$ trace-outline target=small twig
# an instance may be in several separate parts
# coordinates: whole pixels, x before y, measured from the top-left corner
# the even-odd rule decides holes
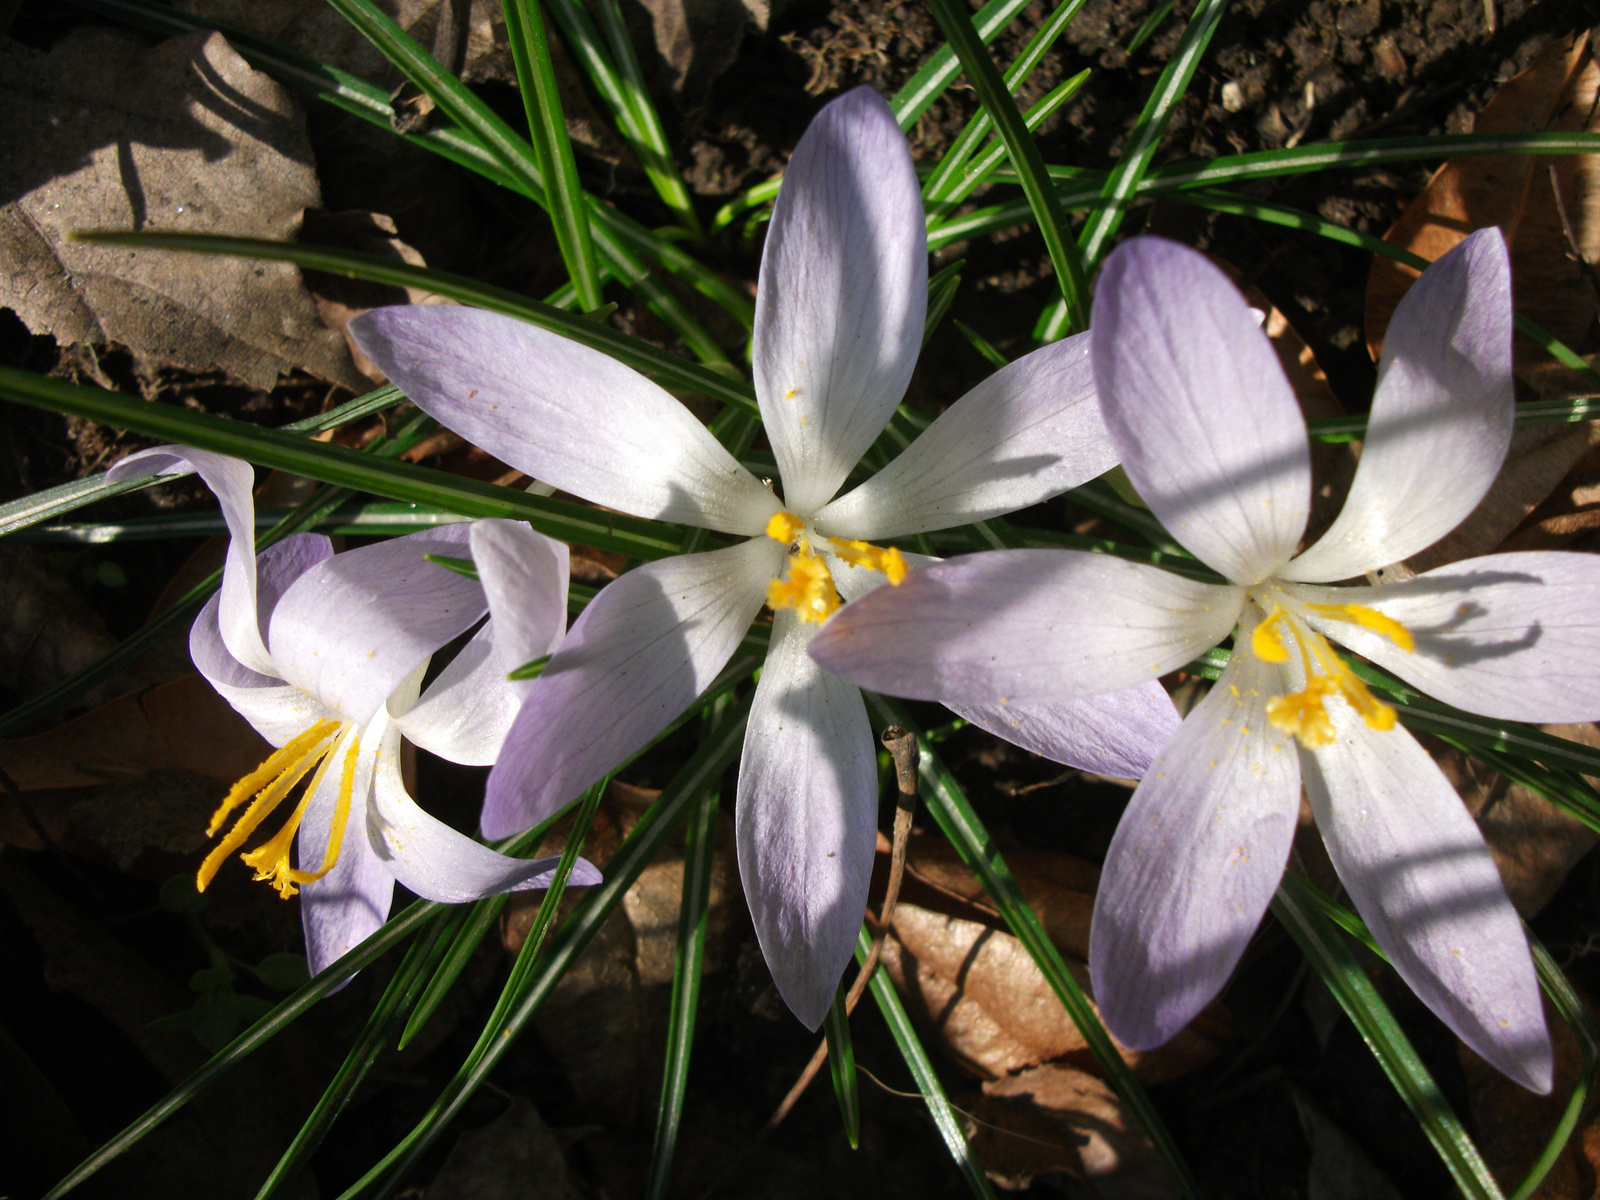
[[[918,751],[916,735],[898,725],[890,725],[882,732],[882,740],[894,761],[897,783],[897,804],[893,827],[889,871],[878,919],[879,932],[859,973],[846,996],[845,1007],[847,1015],[853,1011],[864,992],[879,961],[884,940],[891,924],[904,874],[909,837],[918,800]],[[699,1200],[707,1200],[734,1171],[750,1150],[764,1142],[788,1115],[827,1060],[827,1042],[824,1038],[795,1083],[754,1140],[702,1194]]]
[[[1578,266],[1596,297],[1600,302],[1600,276],[1593,264],[1585,258],[1579,246],[1563,197],[1555,164],[1549,164],[1548,169],[1550,182],[1557,211],[1568,249],[1568,255]]]

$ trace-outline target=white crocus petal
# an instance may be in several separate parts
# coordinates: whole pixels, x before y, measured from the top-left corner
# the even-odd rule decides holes
[[[1309,450],[1303,417],[1269,341],[1258,328],[1237,288],[1200,253],[1156,237],[1127,241],[1109,256],[1096,289],[1090,334],[1096,381],[1106,426],[1133,486],[1176,540],[1231,581],[1245,585],[1261,582],[1288,560],[1303,533],[1309,509],[1311,482]]]
[[[865,909],[873,859],[876,822],[876,755],[860,690],[816,666],[805,651],[812,632],[787,610],[775,614],[771,645],[748,719],[738,783],[736,833],[740,873],[761,948],[782,997],[798,1018],[813,1031],[821,1024],[854,947]]]
[[[1024,705],[1012,704],[987,706],[946,704],[955,714],[1008,741],[1052,761],[1112,778],[1139,778],[1145,774],[1155,756],[1178,729],[1182,721],[1169,695],[1157,680],[1145,684],[1064,703]]]
[[[1195,581],[1159,569],[1103,555],[1070,551],[1010,550],[960,557],[911,572],[897,588],[880,588],[856,600],[825,625],[810,647],[815,660],[861,685],[888,694],[962,704],[1056,703],[1138,685],[1184,665],[1231,633],[1244,603],[1244,589]]]
[[[196,471],[217,498],[230,536],[220,592],[219,629],[231,653],[244,665],[259,673],[272,673],[271,659],[258,626],[253,488],[254,470],[250,463],[211,452],[175,445],[154,448],[127,456],[106,473],[110,482],[125,482],[157,474],[175,477]]]
[[[827,502],[886,423],[906,390],[921,346],[926,308],[927,250],[921,193],[906,141],[884,99],[863,86],[828,104],[811,123],[789,162],[770,223],[760,266],[751,365],[763,422],[781,473],[786,508],[798,512],[814,512]]]
[[[1545,723],[1600,720],[1600,679],[1594,667],[1600,660],[1600,559],[1587,553],[1525,552],[1492,555],[1450,564],[1405,581],[1376,588],[1296,586],[1287,590],[1293,598],[1336,607],[1352,604],[1373,608],[1401,623],[1414,637],[1415,649],[1407,653],[1388,638],[1351,622],[1331,620],[1312,611],[1306,619],[1312,626],[1433,697],[1463,710],[1498,718]]]
[[[547,887],[559,858],[517,859],[504,856],[444,824],[424,811],[407,792],[401,773],[399,732],[381,713],[365,733],[380,740],[365,830],[372,852],[395,879],[418,896],[441,903],[460,904],[509,891]],[[581,886],[600,882],[600,875],[590,863],[580,859],[569,878],[570,885]]]
[[[280,748],[320,720],[336,717],[307,693],[278,679],[253,672],[235,659],[223,643],[218,625],[219,595],[212,595],[190,629],[189,645],[192,662],[213,688],[269,743]]]
[[[446,525],[339,554],[306,572],[288,589],[272,615],[268,638],[275,666],[286,681],[305,690],[344,719],[365,724],[418,663],[477,622],[486,608],[482,588],[475,582],[425,559],[427,555],[462,557],[467,548],[468,525]]]
[[[946,410],[909,447],[869,480],[825,506],[813,519],[819,531],[868,541],[972,523],[1042,502],[1110,469],[1116,462],[1096,398],[1087,333],[1042,348],[996,372]]]
[[[496,645],[508,672],[535,659],[553,652],[566,634],[568,610],[567,605],[570,576],[570,551],[566,545],[537,532],[523,522],[504,520],[474,521],[471,533],[471,551],[498,635]]]
[[[394,878],[372,850],[364,834],[379,739],[360,736],[348,816],[337,861],[327,875],[298,889],[309,970],[315,976],[383,925],[391,906]],[[360,732],[354,725],[347,725],[334,747],[297,833],[296,867],[303,871],[321,870],[338,801],[347,753]]]
[[[603,589],[584,611],[527,695],[488,782],[481,827],[487,837],[497,838],[521,832],[554,813],[660,732],[707,688],[734,653],[764,601],[766,584],[781,570],[785,549],[769,538],[759,538],[720,550],[665,559],[629,571]]]
[[[1218,682],[1157,757],[1125,811],[1109,849],[1091,925],[1090,968],[1096,999],[1108,1028],[1128,1047],[1149,1048],[1165,1043],[1217,995],[1233,971],[1276,890],[1293,842],[1299,803],[1299,763],[1293,739],[1270,726],[1265,704],[1282,690],[1281,673],[1248,653],[1235,654]]]
[[[366,354],[425,411],[468,440],[536,478],[591,501],[638,516],[750,535],[759,534],[777,508],[773,497],[682,404],[644,376],[603,353],[509,317],[460,306],[418,305],[373,309],[350,322],[350,333]]]
[[[1508,254],[1500,230],[1491,227],[1473,234],[1426,270],[1401,301],[1388,328],[1360,463],[1340,516],[1319,541],[1279,573],[1288,580],[1327,581],[1350,578],[1419,553],[1455,528],[1481,501],[1497,475],[1509,447],[1513,421],[1511,273]]]
[[[387,701],[387,716],[405,737],[419,747],[457,764],[475,766],[492,766],[515,719],[523,698],[521,690],[506,678],[507,670],[496,648],[496,624],[491,617],[432,683],[425,694],[409,708],[402,707],[399,690]]]
[[[1551,1090],[1552,1056],[1538,985],[1522,928],[1479,829],[1434,761],[1405,730],[1371,731],[1340,698],[1328,702],[1337,738],[1329,746],[1303,754],[1305,788],[1329,854],[1355,905],[1397,971],[1414,992],[1478,1054],[1525,1087],[1542,1094]]]

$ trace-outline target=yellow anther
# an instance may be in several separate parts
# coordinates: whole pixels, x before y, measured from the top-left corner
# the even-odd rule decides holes
[[[804,528],[804,522],[793,514],[781,511],[774,514],[767,524],[765,532],[768,537],[786,546],[792,543]]]
[[[274,836],[255,850],[241,856],[245,863],[255,869],[255,880],[268,882],[286,899],[296,894],[298,887],[321,879],[336,865],[352,803],[355,771],[359,754],[359,738],[352,737],[345,753],[341,770],[340,789],[322,863],[317,871],[300,871],[291,866],[291,853],[293,840],[312,797],[316,792],[331,761],[326,757],[290,818]]]
[[[829,537],[828,541],[840,559],[851,565],[882,572],[891,585],[897,586],[904,580],[908,569],[902,554],[896,547],[879,547],[863,541]]]
[[[1301,743],[1311,748],[1317,748],[1331,744],[1334,739],[1334,729],[1323,700],[1328,693],[1338,688],[1328,676],[1320,676],[1313,679],[1307,689],[1302,692],[1278,696],[1269,701],[1266,710],[1269,721],[1274,727],[1299,739]]]
[[[795,609],[802,622],[821,624],[840,607],[841,601],[825,562],[814,554],[803,552],[789,559],[787,572],[783,578],[772,580],[767,587],[767,604],[775,611],[787,608]]]
[[[1309,609],[1329,619],[1357,624],[1387,638],[1399,648],[1407,652],[1414,652],[1416,642],[1411,632],[1400,622],[1375,609],[1360,604],[1330,605],[1308,604]]]
[[[1268,617],[1255,627],[1251,637],[1251,649],[1257,657],[1268,663],[1281,663],[1288,660],[1289,654],[1274,629],[1286,615],[1281,608],[1275,607]]]

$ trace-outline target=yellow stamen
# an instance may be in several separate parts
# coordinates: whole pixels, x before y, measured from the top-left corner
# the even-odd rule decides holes
[[[765,529],[766,536],[786,546],[793,542],[804,528],[804,522],[794,514],[780,511],[772,516]]]
[[[1411,632],[1400,622],[1373,608],[1356,604],[1340,605],[1307,604],[1309,609],[1332,620],[1354,623],[1386,637],[1399,648],[1407,652],[1414,652],[1416,642]]]
[[[850,565],[880,571],[885,575],[891,585],[898,586],[905,578],[908,569],[900,550],[892,547],[879,547],[863,541],[829,537],[828,541],[840,558]]]
[[[1334,729],[1324,704],[1325,695],[1337,689],[1332,680],[1324,675],[1314,679],[1305,691],[1276,697],[1269,701],[1266,710],[1269,721],[1276,728],[1297,738],[1307,747],[1316,748],[1330,744],[1334,739]]]
[[[297,886],[321,880],[336,864],[352,804],[355,771],[359,753],[359,738],[353,736],[343,758],[339,793],[322,863],[317,871],[310,872],[293,869],[290,859],[293,840],[313,795],[317,792],[332,757],[325,757],[315,776],[288,820],[274,836],[255,850],[241,856],[244,862],[256,870],[255,879],[269,881],[285,900],[297,893]]]
[[[786,575],[781,579],[772,580],[767,587],[767,604],[775,611],[786,608],[795,608],[802,622],[821,624],[840,607],[841,601],[825,562],[806,549],[790,558]]]
[[[1252,634],[1252,650],[1269,663],[1286,661],[1289,653],[1271,627],[1282,625],[1294,638],[1308,683],[1303,691],[1273,698],[1266,707],[1267,718],[1274,727],[1299,739],[1308,748],[1324,747],[1334,741],[1334,728],[1325,708],[1325,698],[1338,693],[1362,718],[1371,729],[1382,731],[1393,729],[1398,718],[1393,707],[1377,699],[1363,681],[1357,677],[1321,635],[1310,630],[1277,606]],[[1383,622],[1391,623],[1410,641],[1410,635],[1399,623],[1361,606],[1338,606],[1337,619],[1354,621],[1393,638],[1393,634],[1380,626]],[[1337,606],[1314,606],[1333,610]]]
[[[259,768],[237,783],[219,807],[208,828],[208,836],[214,836],[231,810],[239,805],[252,789],[260,788],[252,802],[230,832],[206,857],[197,873],[196,889],[203,892],[228,856],[240,847],[304,777],[324,759],[336,740],[339,724],[331,719],[318,722],[277,751]]]
[[[1280,607],[1275,606],[1271,614],[1256,627],[1251,636],[1251,648],[1256,656],[1269,663],[1281,663],[1287,661],[1289,654],[1274,629],[1286,615]]]

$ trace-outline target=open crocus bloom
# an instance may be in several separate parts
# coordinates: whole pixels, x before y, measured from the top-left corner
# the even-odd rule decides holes
[[[408,794],[400,773],[401,736],[454,762],[473,765],[491,764],[521,703],[523,686],[506,681],[508,670],[554,649],[564,636],[567,548],[512,520],[449,525],[336,555],[324,535],[294,534],[255,556],[252,469],[240,460],[173,445],[128,456],[108,473],[116,480],[197,472],[218,497],[232,536],[221,586],[190,629],[190,653],[199,672],[278,751],[234,787],[212,818],[209,836],[235,821],[198,870],[199,889],[310,778],[279,831],[241,858],[286,898],[300,892],[309,967],[316,974],[374,931],[387,917],[395,880],[427,899],[456,904],[505,891],[547,887],[557,859],[510,859],[430,817]],[[515,561],[528,584],[508,607],[501,595],[425,559],[429,554],[459,557],[467,549],[480,564]],[[481,620],[486,607],[496,613],[419,698],[419,684],[433,652]],[[569,879],[575,885],[598,883],[600,873],[581,859]]]
[[[912,573],[903,587],[852,606],[812,643],[814,658],[864,685],[904,695],[971,702],[1069,700],[1176,669],[1232,632],[1234,652],[1222,677],[1157,757],[1132,799],[1109,850],[1091,933],[1091,974],[1107,1025],[1128,1045],[1147,1048],[1168,1039],[1222,988],[1272,897],[1292,846],[1302,782],[1331,857],[1353,901],[1403,979],[1472,1048],[1530,1090],[1549,1090],[1552,1056],[1527,943],[1479,830],[1432,759],[1328,644],[1333,638],[1450,705],[1495,717],[1552,723],[1600,718],[1600,563],[1587,554],[1505,553],[1454,563],[1394,585],[1328,587],[1416,554],[1450,531],[1483,499],[1505,456],[1513,419],[1509,261],[1499,232],[1476,233],[1426,271],[1397,309],[1386,339],[1365,447],[1345,507],[1327,534],[1296,558],[1309,507],[1311,474],[1304,422],[1273,352],[1236,289],[1198,253],[1157,239],[1135,239],[1111,255],[1099,284],[1090,336],[1103,413],[1130,480],[1176,539],[1230,582],[1210,585],[1104,556],[1059,552],[981,554]]]
[[[537,823],[643,745],[695,700],[726,664],[764,603],[775,610],[770,646],[748,723],[736,803],[740,870],[760,942],[782,996],[800,1019],[815,1029],[827,1010],[861,924],[872,862],[877,809],[875,751],[860,691],[819,669],[804,651],[822,621],[845,600],[904,577],[906,557],[874,541],[981,520],[1043,500],[1108,469],[1115,460],[1094,400],[1086,339],[1071,339],[1016,362],[958,401],[882,472],[840,498],[833,496],[893,413],[910,379],[924,332],[927,252],[921,198],[906,143],[885,102],[866,88],[828,104],[800,141],[783,180],[761,263],[752,359],[761,415],[782,475],[783,499],[745,470],[687,409],[651,381],[599,353],[513,320],[456,306],[375,309],[350,325],[362,349],[427,412],[505,461],[568,492],[631,514],[699,526],[746,539],[731,547],[649,563],[610,583],[580,617],[530,693],[490,779],[482,826],[493,837]],[[1057,759],[1113,775],[1138,774],[1178,720],[1164,693],[1154,684],[1088,702],[1007,713],[973,707],[964,714]]]

